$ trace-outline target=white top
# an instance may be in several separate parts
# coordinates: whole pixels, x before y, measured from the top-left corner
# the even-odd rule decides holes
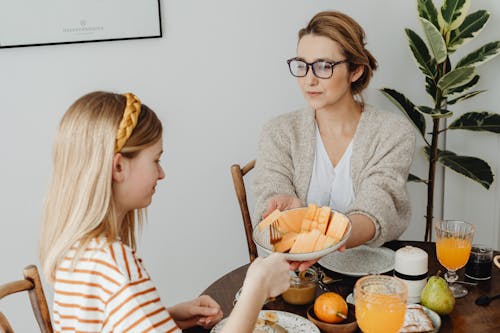
[[[329,206],[335,210],[343,213],[347,211],[354,199],[354,193],[351,175],[350,176],[352,149],[352,139],[342,157],[335,167],[332,164],[323,143],[317,124],[316,125],[316,139],[315,156],[312,174],[307,195],[307,204],[312,203],[321,206]]]

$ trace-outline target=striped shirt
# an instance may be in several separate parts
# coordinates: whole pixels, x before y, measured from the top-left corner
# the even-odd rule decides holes
[[[56,271],[55,289],[53,309],[54,327],[54,332],[124,332],[180,332],[175,323],[161,302],[155,287],[146,271],[132,249],[117,240],[110,244],[105,242],[104,238],[98,238],[91,241],[76,264],[75,269],[71,271],[72,259],[76,252],[76,247],[71,249]]]

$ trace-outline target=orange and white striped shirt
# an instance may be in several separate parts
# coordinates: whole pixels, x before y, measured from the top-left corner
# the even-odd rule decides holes
[[[118,241],[106,244],[104,238],[97,238],[91,241],[76,264],[75,269],[71,271],[72,259],[76,252],[76,247],[69,252],[56,271],[55,290],[53,309],[55,332],[124,332],[180,332],[171,316],[161,302],[155,287],[146,271],[132,249]]]

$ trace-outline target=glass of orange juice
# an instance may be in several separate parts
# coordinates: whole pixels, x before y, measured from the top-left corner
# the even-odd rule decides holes
[[[458,284],[453,283],[458,280],[457,270],[465,266],[469,258],[472,245],[472,241],[474,232],[474,226],[468,222],[453,220],[442,220],[436,222],[434,226],[436,233],[436,251],[438,260],[447,270],[444,277],[447,281],[452,292],[455,298],[464,297],[468,292],[466,288]]]
[[[403,325],[406,310],[407,294],[407,287],[404,282],[392,276],[380,275],[369,275],[359,279],[356,283],[355,288],[355,312],[358,325],[363,333],[397,333]]]

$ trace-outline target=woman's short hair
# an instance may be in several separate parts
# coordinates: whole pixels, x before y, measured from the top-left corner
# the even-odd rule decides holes
[[[298,34],[299,42],[302,37],[311,34],[326,37],[338,43],[341,47],[346,58],[349,62],[351,71],[360,66],[364,66],[364,71],[360,78],[351,84],[351,92],[355,95],[360,93],[367,87],[372,76],[377,67],[377,61],[373,56],[365,47],[365,33],[362,27],[353,19],[347,15],[337,11],[324,11],[315,15],[310,21],[307,26],[301,29]]]

